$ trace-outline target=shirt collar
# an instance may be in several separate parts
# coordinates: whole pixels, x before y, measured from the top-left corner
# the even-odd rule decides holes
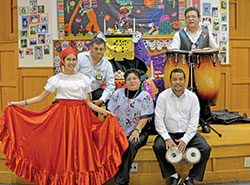
[[[187,92],[185,88],[184,91],[184,93],[179,97],[176,96],[171,87],[171,91],[170,96],[175,97],[173,98],[180,99],[185,98]]]

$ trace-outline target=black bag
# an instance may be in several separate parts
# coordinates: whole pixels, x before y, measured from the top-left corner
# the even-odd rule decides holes
[[[212,111],[211,113],[212,117],[211,118],[211,124],[225,124],[223,125],[235,124],[246,123],[250,123],[250,119],[247,118],[247,114],[245,112],[242,117],[238,112],[230,112],[226,109],[223,110],[216,111]]]

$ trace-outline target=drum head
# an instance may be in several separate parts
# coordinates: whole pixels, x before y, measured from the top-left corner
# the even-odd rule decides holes
[[[182,154],[183,153],[179,151],[178,148],[175,147],[173,148],[172,149],[167,151],[166,153],[166,157],[165,155],[167,161],[173,164],[179,163],[182,159],[183,158]]]
[[[187,149],[185,153],[185,158],[189,163],[194,164],[199,162],[201,157],[200,151],[196,148],[195,147],[191,147]]]

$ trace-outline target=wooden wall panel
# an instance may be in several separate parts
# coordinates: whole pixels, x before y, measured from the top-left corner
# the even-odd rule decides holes
[[[54,74],[54,69],[53,67],[49,67],[47,68],[19,68],[19,80],[18,85],[20,90],[18,95],[18,100],[22,100],[26,99],[31,98],[40,94],[41,94],[48,79],[48,78]],[[43,101],[39,103],[31,105],[28,105],[27,108],[32,110],[35,111],[40,111],[48,106],[52,104],[53,95],[51,95],[48,97]]]
[[[3,41],[16,41],[17,43],[18,33],[18,19],[17,21],[18,15],[17,4],[17,0],[1,0],[0,13],[0,21],[1,25],[0,30],[0,42]]]
[[[9,43],[4,43],[0,44],[0,112],[2,112],[4,108],[7,104],[10,101],[17,98],[18,91],[17,90],[17,71],[18,61],[17,62],[18,55],[18,48],[17,43],[13,43],[7,42]]]

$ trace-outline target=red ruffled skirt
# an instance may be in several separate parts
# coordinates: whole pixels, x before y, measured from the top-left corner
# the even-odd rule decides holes
[[[128,147],[128,141],[125,132],[120,126],[118,120],[109,114],[104,121],[100,121],[87,105],[86,101],[78,100],[61,100],[57,103],[52,105],[40,112],[34,112],[19,106],[9,106],[5,108],[4,112],[0,118],[0,130],[1,150],[6,156],[6,166],[19,176],[27,179],[31,182],[35,182],[44,185],[99,185],[103,184],[109,179],[115,175],[118,170],[121,163],[121,156]]]

